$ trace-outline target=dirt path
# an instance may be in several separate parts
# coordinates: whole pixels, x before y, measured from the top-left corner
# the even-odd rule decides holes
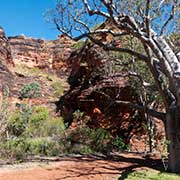
[[[62,157],[59,161],[55,162],[48,163],[42,163],[35,167],[31,166],[23,168],[22,165],[12,168],[8,167],[0,168],[0,180],[117,180],[121,180],[128,176],[127,174],[137,168],[153,168],[157,169],[162,167],[161,165],[161,161],[157,159],[146,159],[146,160],[142,157],[138,155],[130,154],[117,154],[119,155],[114,155],[108,158],[105,158],[97,156],[91,156],[69,157]],[[121,179],[120,177],[121,174]]]

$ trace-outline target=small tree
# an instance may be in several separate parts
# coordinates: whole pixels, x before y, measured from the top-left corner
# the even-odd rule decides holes
[[[120,101],[116,102],[145,112],[155,117],[161,118],[165,124],[166,133],[167,139],[170,143],[168,148],[169,152],[169,170],[176,172],[180,172],[180,90],[180,60],[179,53],[174,51],[173,44],[168,40],[167,35],[176,32],[180,31],[180,0],[141,0],[129,0],[125,1],[113,0],[66,0],[62,1],[58,1],[56,8],[56,11],[53,15],[53,21],[60,32],[65,34],[76,41],[84,38],[88,38],[96,44],[102,47],[107,51],[112,51],[126,53],[134,57],[134,61],[141,61],[145,62],[152,75],[159,93],[163,101],[165,108],[165,112],[158,112],[146,106],[146,103],[142,106],[128,102]],[[124,47],[115,42],[125,36],[128,36],[138,40],[141,45],[141,50]],[[101,25],[96,28],[91,28],[100,23]],[[148,85],[146,82],[144,85]]]

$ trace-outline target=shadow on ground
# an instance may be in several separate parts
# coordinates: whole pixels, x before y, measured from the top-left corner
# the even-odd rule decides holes
[[[66,173],[65,172],[65,176],[54,179],[56,180],[71,179],[75,178],[84,179],[94,179],[98,178],[98,174],[103,180],[103,177],[114,177],[114,178],[119,180],[123,180],[127,178],[128,174],[134,171],[138,168],[151,168],[157,170],[164,171],[164,169],[163,164],[161,159],[145,158],[140,155],[130,153],[124,154],[123,152],[123,154],[107,156],[96,155],[92,155],[73,157],[64,157],[60,158],[60,161],[65,161],[72,162],[71,166],[67,169],[65,169]],[[61,171],[63,167],[60,166],[55,168],[57,171]],[[49,168],[46,170],[50,171],[54,170],[54,168]]]

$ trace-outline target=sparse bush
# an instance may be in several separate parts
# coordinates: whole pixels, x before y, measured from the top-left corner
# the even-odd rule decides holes
[[[41,88],[40,84],[36,82],[32,82],[32,83],[24,85],[20,91],[20,95],[19,97],[20,99],[27,98],[35,98],[41,96]]]
[[[50,117],[50,116],[49,112],[47,108],[42,106],[37,106],[33,108],[32,109],[32,114],[29,120],[29,126],[26,131],[26,135],[28,136],[35,137],[41,137],[52,136],[60,134],[65,128],[64,122],[62,118],[60,117]]]
[[[53,89],[55,98],[56,97],[60,97],[63,93],[64,89],[61,82],[55,81],[57,82],[52,83],[51,86]]]
[[[13,112],[10,114],[9,122],[8,120],[7,128],[9,135],[13,137],[15,136],[16,137],[20,137],[18,136],[24,135],[24,133],[28,126],[30,116],[32,115],[32,111],[30,107],[28,105],[24,104],[17,104],[18,109],[17,109]]]
[[[94,129],[84,126],[77,127],[76,129],[68,129],[64,133],[65,127],[64,122],[61,117],[51,117],[49,112],[47,108],[42,106],[38,106],[30,107],[25,104],[17,104],[17,110],[11,114],[10,118],[8,122],[8,126],[9,138],[4,141],[0,143],[0,148],[4,150],[4,156],[19,160],[24,159],[28,155],[35,155],[54,156],[62,154],[75,153],[87,154],[96,152],[107,153],[112,150],[113,147],[124,149],[127,149],[127,145],[123,144],[122,139],[118,138],[113,141],[111,135],[105,130],[101,128]],[[83,112],[78,111],[74,114],[74,118],[79,119],[83,118]]]
[[[123,139],[121,137],[117,136],[114,140],[113,138],[112,144],[114,149],[115,148],[117,150],[129,150],[130,148],[128,144],[124,143]]]
[[[47,121],[49,117],[49,112],[47,108],[43,106],[36,106],[32,108],[32,114],[30,118],[30,124],[32,124],[36,126],[37,128],[41,123],[43,121]]]
[[[25,130],[27,124],[22,117],[22,115],[20,111],[18,110],[14,112],[11,115],[10,119],[8,123],[8,131],[10,135],[18,137],[18,136],[22,135]]]
[[[58,142],[55,141],[50,138],[35,138],[31,139],[27,139],[27,143],[29,148],[28,149],[28,154],[37,155],[54,156],[60,154],[59,150],[60,148]]]
[[[28,138],[20,137],[22,138],[16,137],[13,138],[3,143],[0,143],[0,148],[5,150],[7,152],[3,155],[5,156],[9,156],[6,158],[10,158],[18,160],[22,160],[28,155],[36,155],[53,156],[58,155],[61,153],[60,149],[61,144],[57,141],[56,141],[49,137],[43,138]]]
[[[43,130],[42,134],[45,136],[49,136],[58,135],[63,131],[65,130],[65,125],[62,117],[52,117],[54,118],[50,118],[43,124],[42,128]]]
[[[15,137],[13,138],[8,140],[2,143],[2,141],[0,144],[0,148],[2,148],[7,152],[3,155],[7,156],[7,158],[15,159],[18,160],[22,160],[25,156],[25,154],[28,148],[28,143],[27,145],[26,139],[17,137]]]
[[[17,110],[11,114],[10,119],[8,122],[8,131],[10,136],[15,137],[13,136],[20,137],[18,136],[31,137],[41,137],[57,135],[62,132],[65,128],[64,122],[62,118],[60,117],[51,117],[47,108],[42,106],[36,106],[31,108],[23,104],[21,104]]]
[[[72,131],[68,134],[67,139],[67,141],[69,141],[71,145],[71,150],[70,148],[71,153],[78,153],[76,152],[82,153],[103,152],[103,153],[110,150],[110,146],[111,138],[109,133],[105,130],[100,128],[96,129],[92,129],[88,127],[81,127],[83,128],[78,128],[74,131]]]
[[[84,115],[84,112],[81,112],[79,109],[77,110],[73,113],[73,119],[77,121],[78,120],[82,119]]]

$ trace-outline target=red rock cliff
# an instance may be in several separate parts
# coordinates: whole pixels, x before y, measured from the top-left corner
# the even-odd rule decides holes
[[[6,65],[13,64],[11,53],[11,51],[10,47],[9,42],[2,27],[0,27],[0,59],[1,63],[5,64]]]
[[[9,37],[9,42],[11,49],[12,56],[15,64],[23,64],[29,67],[36,67],[48,69],[59,70],[64,73],[67,69],[66,62],[66,60],[69,56],[71,52],[71,48],[74,42],[69,39],[65,36],[61,36],[56,40],[48,40],[50,41],[39,39],[35,39],[21,35],[22,36]]]
[[[13,78],[12,74],[11,73],[8,68],[10,65],[14,65],[13,64],[11,53],[11,50],[9,44],[9,42],[5,35],[3,28],[0,27],[0,92],[5,85],[11,86],[10,85]]]

